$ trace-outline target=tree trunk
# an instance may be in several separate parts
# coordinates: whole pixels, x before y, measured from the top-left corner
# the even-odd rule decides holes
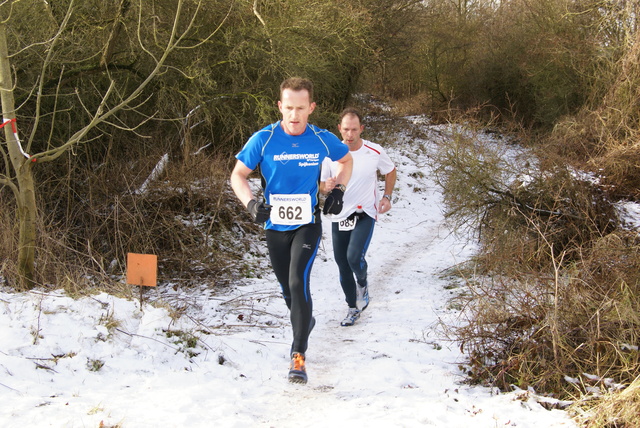
[[[32,162],[24,154],[17,136],[17,130],[11,71],[8,55],[5,24],[0,21],[0,100],[2,107],[4,130],[11,166],[16,176],[11,178],[11,171],[6,171],[8,179],[14,179],[17,185],[17,192],[16,196],[18,210],[19,234],[18,272],[20,280],[19,286],[22,290],[32,288],[35,284],[35,247],[37,208],[36,210],[35,188],[32,171]]]

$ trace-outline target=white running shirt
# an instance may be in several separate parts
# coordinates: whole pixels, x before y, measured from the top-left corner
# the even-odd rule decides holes
[[[375,220],[377,220],[379,196],[377,172],[386,175],[394,170],[395,166],[382,147],[375,143],[363,139],[363,144],[361,148],[355,151],[350,151],[353,158],[353,168],[351,177],[346,187],[346,191],[343,200],[343,209],[339,214],[331,215],[331,222],[337,222],[344,220],[355,211],[358,205],[362,205],[363,211]],[[336,176],[338,162],[331,161],[331,159],[325,159],[322,164],[321,181]]]

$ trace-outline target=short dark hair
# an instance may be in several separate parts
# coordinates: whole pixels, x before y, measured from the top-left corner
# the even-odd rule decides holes
[[[352,115],[357,117],[361,125],[363,124],[363,118],[361,112],[357,109],[353,107],[347,107],[340,113],[339,118],[339,122],[341,123],[343,118],[348,115]]]
[[[309,98],[310,102],[313,102],[313,84],[311,80],[304,78],[296,77],[292,77],[283,81],[280,86],[280,96],[282,99],[282,94],[285,89],[290,89],[294,91],[307,90],[309,94]]]

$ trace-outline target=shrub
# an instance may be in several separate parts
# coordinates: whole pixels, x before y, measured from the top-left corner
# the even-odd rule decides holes
[[[565,165],[528,154],[529,169],[522,172],[523,159],[516,160],[503,145],[488,143],[477,133],[457,133],[450,143],[443,142],[434,158],[438,181],[443,187],[447,217],[458,230],[465,227],[478,230],[481,249],[474,261],[474,270],[479,276],[468,277],[467,292],[458,297],[458,306],[464,307],[467,322],[453,333],[469,357],[468,374],[471,381],[491,384],[505,390],[515,385],[565,397],[575,397],[598,388],[607,392],[613,383],[627,384],[640,374],[637,348],[640,317],[640,270],[638,237],[617,228],[617,219],[611,202],[596,180],[579,174]],[[568,377],[580,378],[578,382],[567,382]]]
[[[206,283],[221,287],[241,276],[247,268],[244,255],[253,248],[259,228],[252,223],[229,187],[230,161],[227,156],[192,156],[181,161],[170,161],[165,171],[142,192],[137,191],[162,154],[158,149],[155,154],[123,160],[106,157],[100,167],[86,168],[76,163],[68,172],[65,181],[48,181],[39,186],[39,192],[48,196],[40,201],[40,211],[46,214],[38,228],[37,270],[39,283],[64,288],[74,295],[85,293],[97,288],[120,294],[130,294],[129,288],[123,282],[128,252],[149,253],[158,255],[158,281],[181,286]],[[10,286],[15,284],[16,274],[12,253],[16,251],[12,226],[14,208],[4,198],[0,198],[4,236],[0,244],[4,260],[0,274]]]

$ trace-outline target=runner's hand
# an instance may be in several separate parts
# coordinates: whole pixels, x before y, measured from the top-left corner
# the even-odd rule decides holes
[[[327,194],[330,193],[331,189],[332,189],[336,186],[337,182],[335,177],[330,177],[329,179],[328,177],[324,183],[323,193]]]
[[[267,204],[263,202],[258,202],[254,199],[251,199],[247,205],[247,209],[251,215],[255,223],[263,223],[269,219],[271,210],[271,205]]]
[[[327,197],[324,204],[323,211],[324,214],[339,214],[343,207],[343,200],[344,192],[338,187],[334,187],[331,191]]]

